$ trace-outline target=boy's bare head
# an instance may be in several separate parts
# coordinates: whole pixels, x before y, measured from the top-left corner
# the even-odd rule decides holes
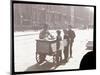
[[[61,33],[61,32],[62,31],[58,30],[56,31],[59,36]]]
[[[63,31],[65,35],[67,32],[67,30],[65,29]]]

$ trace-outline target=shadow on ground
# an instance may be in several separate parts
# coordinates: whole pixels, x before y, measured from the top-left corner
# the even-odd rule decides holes
[[[47,62],[41,65],[37,63],[27,68],[26,71],[41,71],[52,70],[56,69],[59,65],[54,65],[56,64],[49,62]]]

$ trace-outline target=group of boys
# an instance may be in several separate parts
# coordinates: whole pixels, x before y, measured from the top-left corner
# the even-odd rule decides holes
[[[64,58],[62,62],[62,57],[61,53],[62,55],[60,48],[60,42],[62,39],[61,35],[61,31],[59,30],[56,31],[57,34],[56,39],[56,45],[57,49],[56,47],[57,51],[57,55],[58,55],[56,58],[57,63],[61,62],[59,63],[64,62],[64,63],[68,62],[69,58],[72,58],[72,48],[75,36],[76,36],[74,31],[72,29],[71,25],[68,25],[68,30],[64,29],[63,31],[64,35],[63,39],[68,43],[64,46],[63,55],[64,53]],[[43,30],[40,32],[39,37],[41,39],[45,39],[43,38],[49,37],[50,39],[54,39],[54,38],[50,33],[48,30],[48,25],[44,25]],[[46,56],[45,54],[40,54],[40,61],[41,59],[40,63],[41,63],[45,60]]]

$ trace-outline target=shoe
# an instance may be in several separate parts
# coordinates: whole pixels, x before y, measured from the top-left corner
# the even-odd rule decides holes
[[[70,58],[73,58],[71,55]]]
[[[62,65],[64,65],[69,61],[67,60],[63,60],[62,63]]]

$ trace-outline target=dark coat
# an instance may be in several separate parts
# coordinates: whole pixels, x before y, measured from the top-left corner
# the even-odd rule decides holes
[[[62,39],[62,37],[61,36],[57,36],[56,39],[57,44],[56,42],[57,47],[57,51],[60,47],[60,42]]]
[[[76,36],[74,31],[72,30],[68,30],[68,36],[71,41],[74,41],[74,39]]]

